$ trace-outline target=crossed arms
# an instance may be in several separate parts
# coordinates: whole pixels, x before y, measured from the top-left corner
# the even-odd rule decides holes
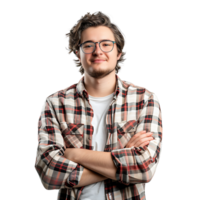
[[[115,166],[111,157],[111,152],[91,151],[92,150],[73,148],[67,148],[64,155],[66,158],[82,165],[85,167],[79,183],[78,185],[74,186],[75,188],[80,187],[94,183],[105,180],[105,179],[109,178],[115,180],[116,180],[115,176],[116,172],[116,166]]]

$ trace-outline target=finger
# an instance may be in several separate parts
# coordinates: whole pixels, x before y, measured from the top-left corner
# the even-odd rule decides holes
[[[148,131],[145,130],[141,131],[135,134],[135,135],[139,135],[143,134],[147,132]]]
[[[142,140],[140,139],[150,136],[152,136],[153,133],[149,132],[146,133],[145,129],[144,131],[141,131],[135,134],[128,142],[126,146],[129,147],[127,146],[132,146],[136,145],[137,142],[137,145],[142,143],[138,141]]]
[[[144,137],[146,134],[146,136],[154,133],[150,132],[145,132],[141,131],[143,132],[139,132],[134,135],[134,137],[137,137],[135,138],[140,137]]]
[[[144,130],[139,132],[135,135],[139,135],[147,133],[147,132],[148,131]]]
[[[140,138],[147,137],[145,136],[149,136],[152,134],[149,132],[146,133],[146,131],[142,131],[137,133],[131,138],[131,141],[136,141]]]
[[[153,133],[149,132],[141,135],[139,133],[138,135],[134,137],[134,136],[130,139],[130,143],[131,142],[135,144],[140,140],[144,138],[146,138],[152,136]]]
[[[135,146],[140,146],[142,143],[153,140],[155,138],[151,137],[145,137],[147,138],[143,138],[139,140],[135,143]]]
[[[129,146],[126,145],[127,148],[134,147],[132,146],[137,147],[143,147],[149,144],[149,141],[145,141],[147,142],[143,142],[143,143],[139,145],[135,145]]]
[[[139,146],[143,147],[149,144],[149,141],[143,143]]]
[[[147,141],[137,146],[134,147],[143,147],[149,145],[149,141]]]

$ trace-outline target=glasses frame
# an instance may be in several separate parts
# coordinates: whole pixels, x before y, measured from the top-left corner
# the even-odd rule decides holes
[[[81,48],[83,53],[88,54],[89,54],[93,53],[96,49],[96,43],[98,43],[101,50],[102,51],[108,53],[106,52],[111,52],[113,50],[114,46],[114,45],[116,42],[115,41],[107,40],[103,40],[99,42],[92,42],[92,41],[89,43],[94,43],[95,46],[93,51],[90,53],[85,53],[83,49],[82,49],[82,45],[89,42],[87,42],[87,41],[78,45],[80,48],[81,46]],[[103,51],[101,48],[100,43],[102,42],[106,42],[104,41],[109,41],[113,43],[113,47],[112,48],[110,51]]]

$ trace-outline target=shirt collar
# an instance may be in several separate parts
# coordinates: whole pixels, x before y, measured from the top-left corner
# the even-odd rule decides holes
[[[89,96],[87,91],[84,85],[84,75],[79,81],[77,84],[76,89],[77,93],[81,96],[86,98],[87,100]],[[127,87],[127,84],[123,81],[115,74],[116,78],[117,81],[115,82],[117,83],[116,86],[115,91],[113,97],[113,99],[116,99],[120,92],[121,94],[122,92],[125,88],[123,87]]]

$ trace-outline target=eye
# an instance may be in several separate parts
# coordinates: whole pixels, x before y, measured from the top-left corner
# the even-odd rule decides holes
[[[88,48],[92,46],[90,45],[86,45],[88,46],[84,46],[84,48]]]

